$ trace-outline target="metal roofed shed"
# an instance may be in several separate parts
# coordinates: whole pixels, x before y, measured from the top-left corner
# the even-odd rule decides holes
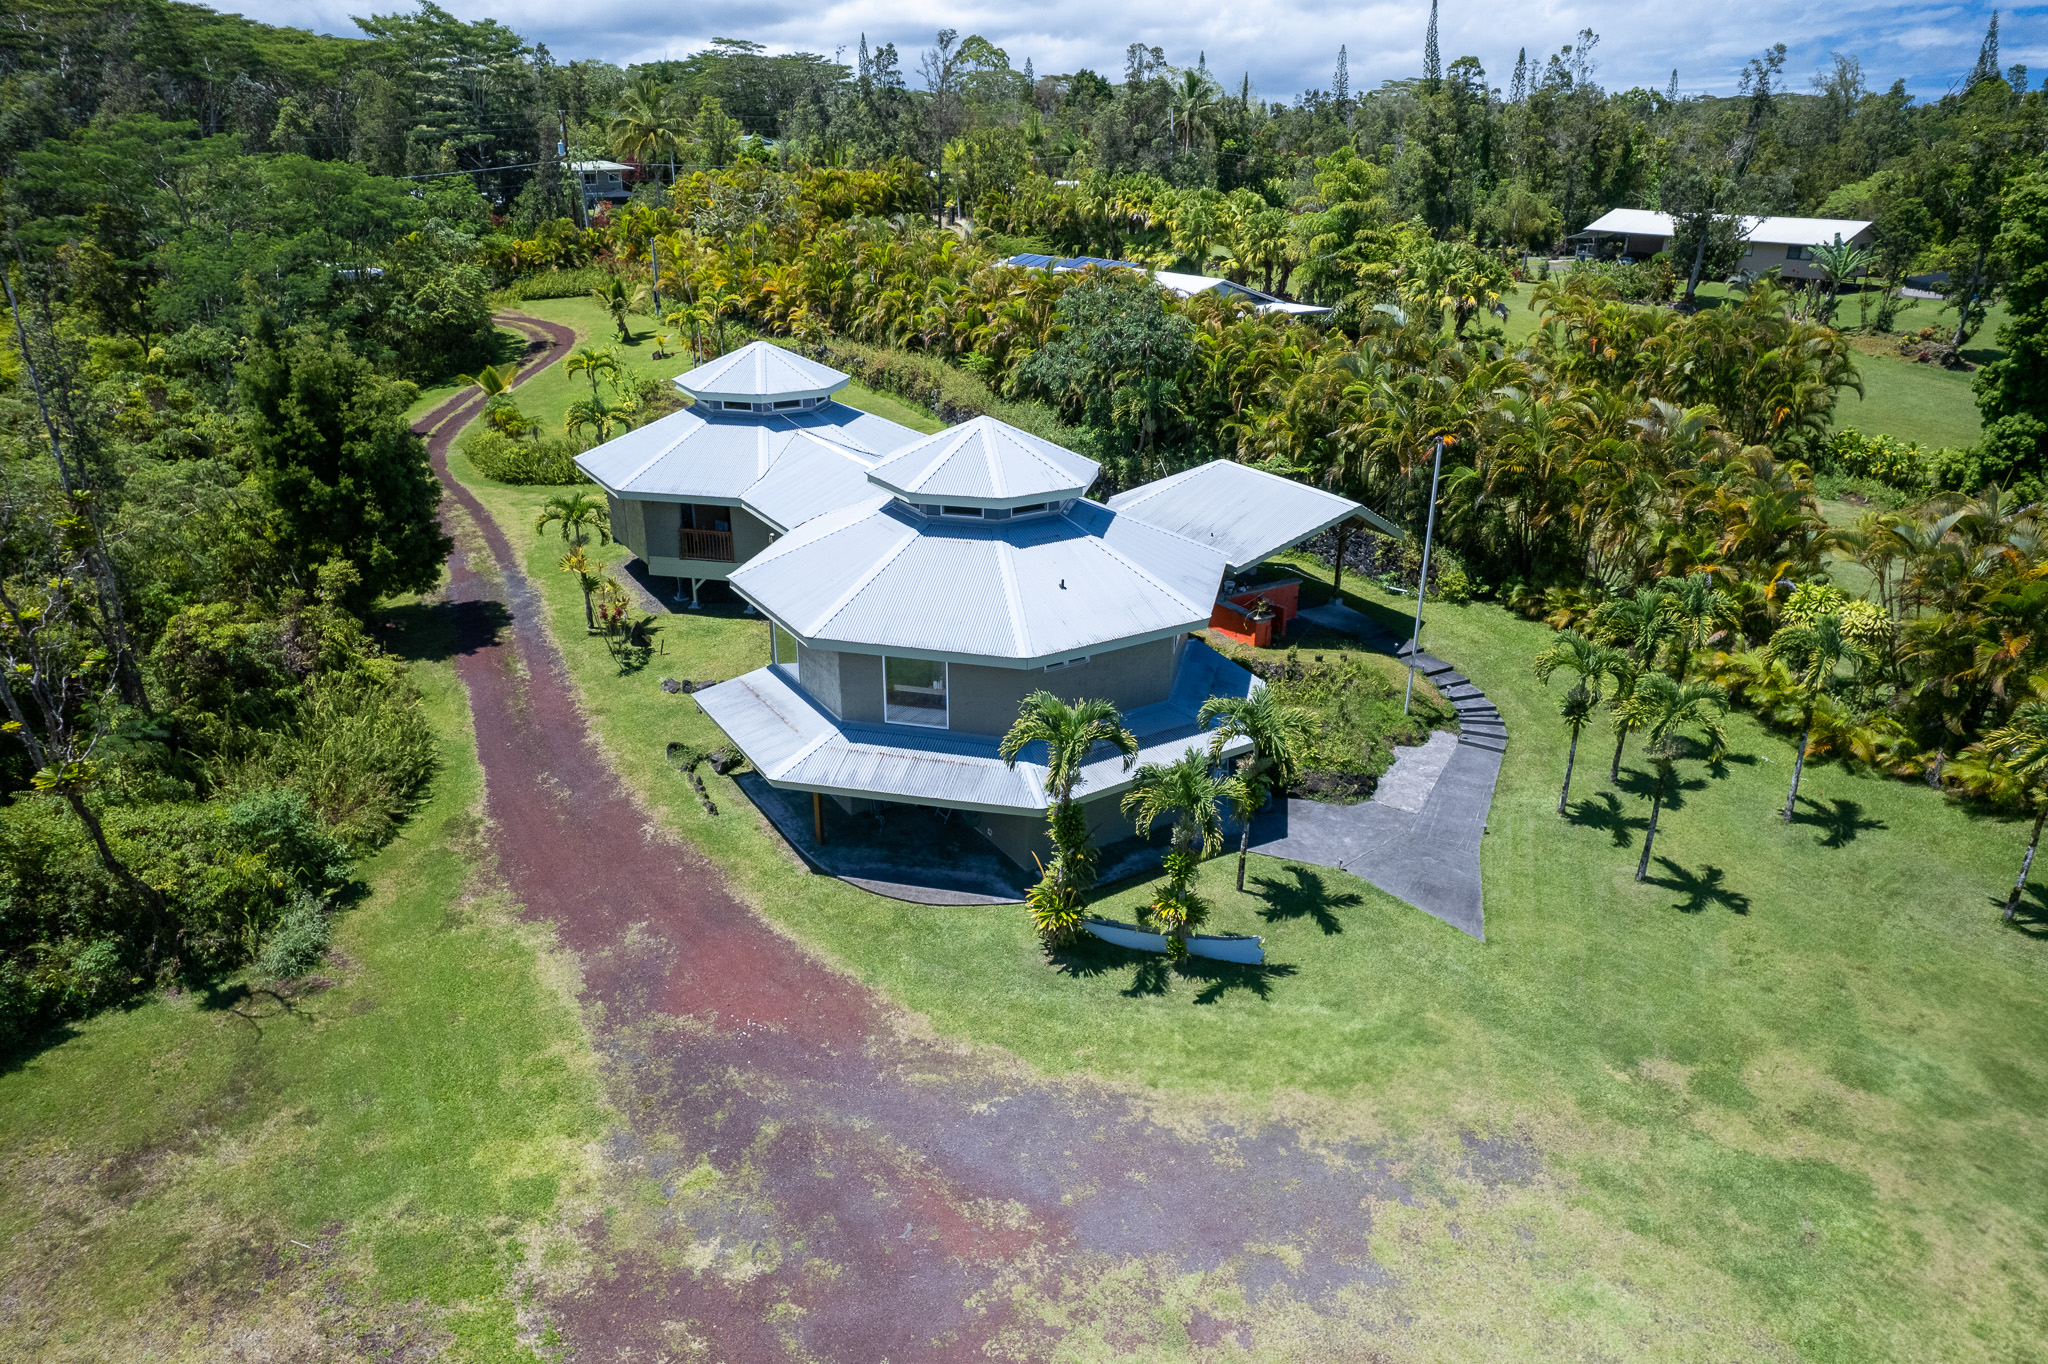
[[[1218,460],[1114,496],[1107,505],[1121,517],[1141,521],[1218,553],[1232,569],[1243,569],[1355,515],[1383,533],[1400,539],[1404,532],[1384,518],[1341,496],[1231,461]]]
[[[701,402],[741,402],[749,404],[778,401],[797,402],[830,396],[851,381],[848,376],[786,349],[759,340],[686,372],[672,380],[678,388]]]
[[[1845,243],[1853,241],[1873,225],[1870,221],[1793,217],[1758,217],[1745,219],[1745,236],[1749,241],[1771,245],[1811,247],[1831,244],[1838,235]],[[1670,214],[1638,209],[1614,209],[1590,223],[1575,236],[1596,235],[1633,235],[1668,239],[1675,234],[1673,219]]]
[[[895,800],[997,814],[1041,815],[1046,808],[1042,743],[1027,747],[1013,769],[1000,759],[998,737],[839,721],[771,666],[695,693],[695,699],[772,786],[852,798]],[[1166,701],[1132,710],[1123,717],[1141,744],[1136,763],[1127,769],[1120,755],[1103,745],[1084,767],[1074,794],[1083,801],[1106,797],[1129,787],[1144,762],[1172,762],[1191,749],[1207,749],[1212,737],[1194,724],[1202,702],[1213,695],[1249,696],[1259,684],[1254,677],[1196,640],[1183,647],[1172,693]],[[1224,747],[1226,757],[1250,751],[1250,740],[1241,737]]]
[[[1154,270],[1135,262],[1105,258],[1085,257],[1058,258],[1038,253],[1020,253],[1004,260],[1003,264],[1024,268],[1066,272],[1091,267],[1122,268],[1146,272],[1157,285],[1181,297],[1190,297],[1197,293],[1214,292],[1220,297],[1247,300],[1261,313],[1276,312],[1297,316],[1330,313],[1332,308],[1287,301],[1223,278]]]
[[[947,503],[980,508],[1002,508],[1059,501],[1082,495],[1098,475],[1099,465],[1094,461],[984,415],[932,435],[896,451],[869,471],[869,480],[916,503]]]

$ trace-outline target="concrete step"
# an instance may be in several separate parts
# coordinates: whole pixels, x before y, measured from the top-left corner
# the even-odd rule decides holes
[[[1448,699],[1454,701],[1485,698],[1485,694],[1477,688],[1468,683],[1440,687],[1439,691]]]
[[[1454,709],[1461,718],[1493,717],[1498,719],[1499,711],[1489,702],[1481,700],[1475,703],[1454,705]]]
[[[1470,679],[1454,671],[1448,671],[1443,673],[1433,674],[1428,674],[1430,681],[1441,689],[1452,686],[1472,686]]]
[[[1497,718],[1460,717],[1460,733],[1497,732],[1504,735],[1507,731],[1504,722]]]
[[[1493,704],[1475,687],[1471,690],[1476,694],[1466,697],[1455,703],[1460,710],[1489,707]]]
[[[1460,745],[1483,749],[1498,753],[1506,753],[1506,737],[1496,739],[1489,737],[1473,736],[1460,738]]]

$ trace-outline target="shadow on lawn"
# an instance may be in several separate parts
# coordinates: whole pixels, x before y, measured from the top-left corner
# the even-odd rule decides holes
[[[459,654],[467,654],[499,644],[513,620],[505,603],[495,600],[455,602],[409,603],[382,611],[376,623],[379,641],[390,654],[407,662],[445,662]]]
[[[1297,974],[1298,967],[1287,964],[1246,965],[1191,957],[1176,966],[1162,955],[1114,945],[1086,934],[1074,944],[1051,954],[1058,969],[1078,978],[1101,977],[1131,969],[1130,981],[1120,993],[1128,998],[1165,996],[1169,992],[1175,978],[1203,984],[1193,1000],[1198,1004],[1213,1004],[1233,990],[1245,990],[1263,1001],[1270,998],[1273,981]]]
[[[2038,883],[2030,881],[2012,919],[2004,922],[2004,926],[2013,931],[2038,940],[2048,940],[2048,890]],[[2002,915],[2004,898],[1993,896],[1989,901]]]
[[[1686,898],[1673,907],[1683,913],[1698,914],[1715,905],[1720,905],[1739,915],[1746,915],[1750,908],[1750,897],[1726,886],[1724,869],[1708,864],[1695,874],[1666,857],[1659,856],[1654,861],[1666,874],[1646,878],[1647,883],[1679,893]]]
[[[1647,808],[1642,815],[1624,814],[1618,795],[1611,791],[1603,791],[1594,796],[1573,802],[1568,808],[1568,821],[1574,824],[1608,831],[1616,848],[1632,848],[1634,832],[1647,827]]]
[[[1860,802],[1839,798],[1824,802],[1801,796],[1797,805],[1810,809],[1795,809],[1792,823],[1816,826],[1824,834],[1818,841],[1822,847],[1840,848],[1854,841],[1859,833],[1866,830],[1882,830],[1889,827],[1883,820],[1866,816],[1864,808]]]
[[[1355,907],[1364,902],[1356,892],[1329,890],[1321,873],[1303,866],[1290,866],[1285,869],[1292,883],[1265,876],[1255,877],[1253,883],[1267,902],[1259,911],[1260,917],[1268,923],[1304,918],[1311,918],[1326,935],[1341,934],[1344,928],[1332,910]]]

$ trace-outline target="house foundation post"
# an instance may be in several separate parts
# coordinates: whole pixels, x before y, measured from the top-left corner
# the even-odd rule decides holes
[[[815,841],[822,846],[827,842],[823,822],[822,803],[822,797],[820,793],[812,792],[812,807]]]

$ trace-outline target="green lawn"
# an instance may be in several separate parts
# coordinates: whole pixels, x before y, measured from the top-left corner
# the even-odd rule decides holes
[[[1049,969],[1018,910],[919,908],[805,874],[727,778],[707,777],[722,815],[708,817],[662,757],[668,741],[715,745],[719,735],[690,699],[661,692],[662,677],[724,678],[767,661],[766,625],[728,610],[661,617],[646,665],[622,667],[584,633],[574,583],[552,566],[561,546],[529,531],[544,490],[489,485],[454,461],[525,555],[594,726],[662,824],[705,851],[762,914],[954,1038],[1008,1049],[1046,1075],[1094,1074],[1153,1092],[1162,1112],[1284,1114],[1317,1135],[1378,1145],[1416,1182],[1416,1204],[1375,1208],[1374,1254],[1396,1275],[1401,1337],[1416,1358],[2039,1359],[2048,1330],[2048,1019],[2048,942],[1999,925],[1996,906],[2025,838],[2013,822],[1974,817],[1923,787],[1810,768],[1800,822],[1778,823],[1791,745],[1738,715],[1727,763],[1687,762],[1659,835],[1651,883],[1631,879],[1648,806],[1645,767],[1632,757],[1611,787],[1597,732],[1582,747],[1572,820],[1554,814],[1564,746],[1554,700],[1527,672],[1549,632],[1488,605],[1431,609],[1422,640],[1486,688],[1513,735],[1484,849],[1489,941],[1481,945],[1343,873],[1256,857],[1242,897],[1223,858],[1204,868],[1215,928],[1265,934],[1273,966],[1178,975],[1105,949]],[[1463,1134],[1529,1142],[1541,1157],[1532,1179],[1499,1181],[1463,1156]],[[1110,889],[1100,909],[1128,919],[1146,892],[1142,884]],[[1404,604],[1369,587],[1351,603],[1399,620]]]
[[[325,988],[282,999],[258,980],[238,979],[79,1023],[64,1040],[0,1075],[0,1358],[43,1361],[388,1358],[440,1344],[466,1360],[537,1359],[520,1340],[520,1288],[576,1262],[574,1230],[593,1213],[594,1145],[604,1126],[594,1062],[574,1004],[571,971],[478,880],[474,859],[481,789],[464,694],[451,666],[445,609],[400,609],[400,648],[428,655],[416,670],[444,743],[431,795],[395,841],[361,868],[368,898],[343,917]]]

